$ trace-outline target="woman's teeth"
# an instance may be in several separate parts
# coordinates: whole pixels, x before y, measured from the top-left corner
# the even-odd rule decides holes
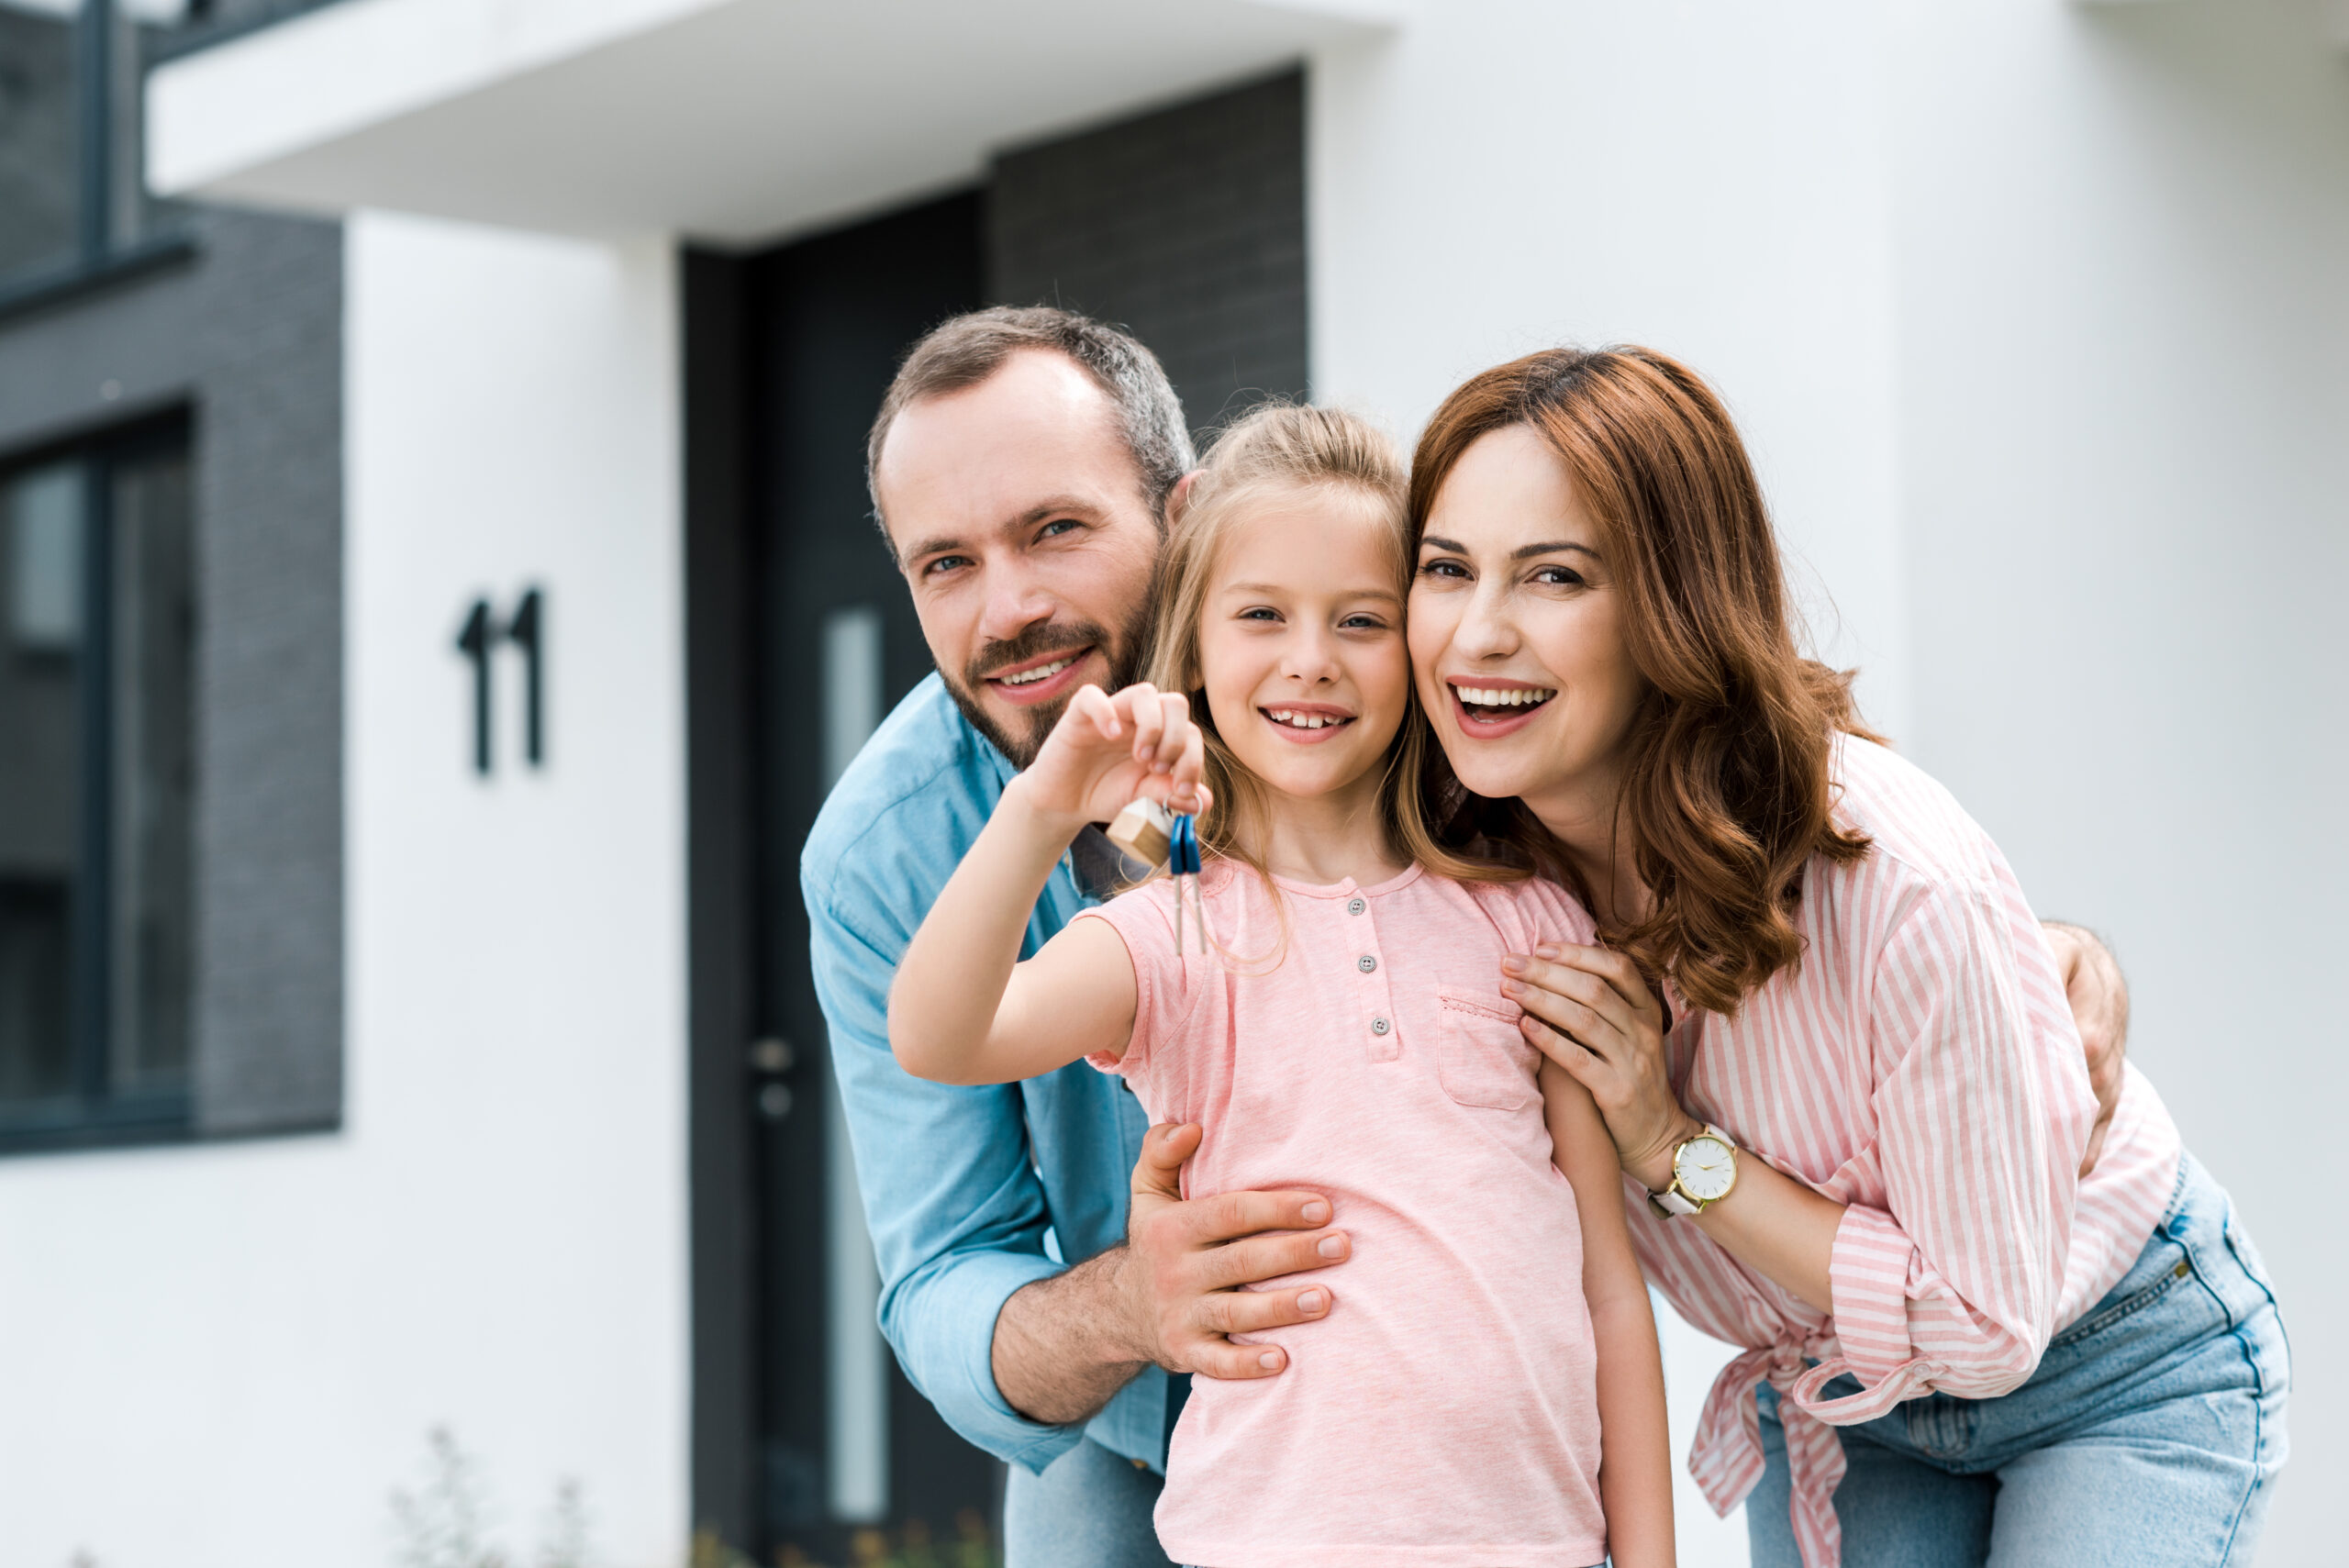
[[[1454,689],[1463,702],[1472,706],[1532,706],[1547,700],[1556,695],[1555,689],[1501,689],[1475,688],[1455,684]]]
[[[1070,656],[1051,663],[1015,674],[997,677],[1004,685],[1023,685],[1042,681],[1063,671],[1077,661],[1075,656]]]
[[[1266,717],[1274,722],[1299,728],[1317,729],[1351,721],[1349,717],[1299,713],[1293,710],[1276,709],[1265,709]]]

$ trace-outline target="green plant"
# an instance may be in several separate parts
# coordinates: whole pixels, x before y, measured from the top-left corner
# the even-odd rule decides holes
[[[415,1491],[395,1488],[390,1500],[397,1568],[514,1568],[515,1560],[493,1542],[489,1528],[493,1511],[480,1466],[446,1427],[434,1427],[428,1434],[424,1483]],[[588,1568],[588,1523],[581,1486],[568,1478],[560,1483],[547,1518],[537,1560],[539,1568]]]
[[[582,1487],[576,1480],[566,1478],[560,1480],[542,1538],[539,1556],[539,1568],[587,1568],[589,1529]]]
[[[955,1540],[942,1542],[934,1539],[927,1521],[917,1518],[904,1522],[893,1540],[887,1531],[874,1529],[859,1531],[852,1541],[852,1568],[1000,1568],[1002,1560],[983,1518],[974,1511],[965,1511],[960,1518]]]
[[[713,1530],[706,1528],[696,1532],[692,1539],[688,1559],[688,1568],[759,1568],[753,1560],[728,1544]]]

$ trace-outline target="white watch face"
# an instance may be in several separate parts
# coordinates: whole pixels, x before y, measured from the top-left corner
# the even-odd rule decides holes
[[[1716,1201],[1731,1191],[1735,1178],[1734,1150],[1716,1138],[1701,1136],[1689,1140],[1679,1151],[1675,1163],[1675,1173],[1683,1191],[1700,1202]]]

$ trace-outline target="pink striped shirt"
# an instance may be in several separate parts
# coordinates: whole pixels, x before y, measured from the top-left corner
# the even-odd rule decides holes
[[[1765,1378],[1779,1390],[1792,1482],[1792,1524],[1807,1568],[1836,1568],[1841,1536],[1831,1501],[1845,1462],[1831,1427],[1865,1421],[1926,1392],[1994,1397],[2027,1381],[2050,1339],[2120,1281],[2160,1218],[2178,1165],[2179,1137],[2152,1084],[2132,1068],[2098,1168],[2083,1182],[2075,1174],[2096,1114],[2078,1039],[2054,958],[2010,870],[1994,844],[1934,780],[1886,749],[1847,737],[1838,751],[1839,819],[1869,834],[1874,847],[1855,864],[1810,861],[1797,921],[1806,942],[1802,962],[1752,994],[1733,1018],[1688,1011],[1675,993],[1666,1058],[1684,1106],[1754,1154],[1846,1206],[1831,1261],[1831,1320],[1739,1263],[1688,1220],[1663,1220],[1632,1191],[1632,1240],[1651,1280],[1694,1327],[1747,1350],[1724,1369],[1709,1395],[1689,1457],[1689,1471],[1724,1515],[1752,1490],[1764,1468],[1753,1389]],[[1860,1393],[1823,1398],[1824,1385],[1849,1373]]]

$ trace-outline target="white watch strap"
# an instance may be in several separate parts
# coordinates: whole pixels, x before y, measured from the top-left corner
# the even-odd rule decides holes
[[[1649,1197],[1652,1207],[1661,1216],[1667,1218],[1693,1215],[1701,1212],[1700,1207],[1688,1199],[1675,1185],[1660,1193],[1651,1192]]]

